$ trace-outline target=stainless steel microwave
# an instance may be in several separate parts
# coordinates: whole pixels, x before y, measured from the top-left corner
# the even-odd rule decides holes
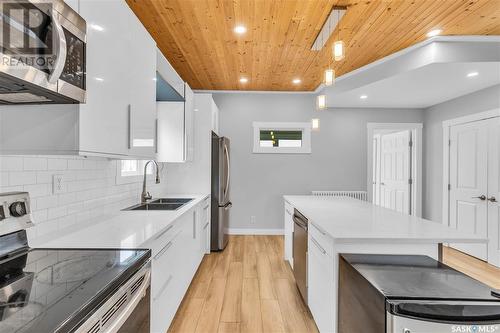
[[[81,16],[61,0],[0,0],[0,18],[1,22],[0,41],[0,104],[73,104],[84,103],[86,98],[86,22]]]

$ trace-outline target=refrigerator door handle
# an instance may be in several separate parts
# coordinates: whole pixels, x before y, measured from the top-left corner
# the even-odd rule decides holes
[[[224,144],[224,153],[226,157],[227,168],[226,183],[224,190],[224,199],[226,199],[228,190],[229,190],[230,174],[230,166],[229,153],[227,147],[228,146]]]

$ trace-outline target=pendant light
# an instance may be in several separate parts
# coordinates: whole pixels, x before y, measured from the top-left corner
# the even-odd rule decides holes
[[[326,95],[318,95],[317,98],[317,110],[324,110],[326,107]]]
[[[337,61],[344,59],[345,55],[345,49],[343,41],[340,38],[340,30],[341,32],[340,25],[340,15],[338,11],[337,14],[337,26],[339,31],[338,34],[338,39],[340,40],[335,41],[332,48],[333,56],[334,60]]]

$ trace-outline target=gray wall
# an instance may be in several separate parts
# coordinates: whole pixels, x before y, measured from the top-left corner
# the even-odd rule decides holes
[[[424,128],[423,132],[424,144],[424,165],[423,180],[424,184],[423,201],[423,216],[434,221],[442,222],[442,193],[443,137],[442,121],[451,119],[500,107],[500,85],[497,85],[436,105],[424,110]]]
[[[221,134],[231,139],[231,153],[232,157],[231,174],[232,179],[231,192],[233,205],[230,228],[281,229],[283,226],[283,209],[282,194],[309,194],[313,190],[366,190],[367,122],[423,122],[423,110],[375,109],[332,109],[318,112],[314,110],[316,96],[308,94],[267,93],[263,94],[249,93],[214,93],[214,99],[220,110],[220,124]],[[320,130],[312,133],[312,153],[304,155],[282,154],[252,154],[253,138],[252,121],[310,121],[312,118],[320,118]],[[256,217],[255,225],[250,222],[252,215]]]

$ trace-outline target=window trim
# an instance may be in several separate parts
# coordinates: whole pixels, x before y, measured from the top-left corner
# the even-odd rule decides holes
[[[142,164],[146,162],[149,160],[137,160],[138,164],[138,174],[125,176],[126,175],[122,175],[122,171],[121,167],[122,163],[123,160],[119,159],[121,160],[117,160],[116,167],[116,184],[119,185],[124,184],[128,184],[140,182],[143,180],[143,172],[144,164]],[[152,174],[152,172],[148,172],[148,176]]]
[[[253,153],[276,154],[311,154],[311,133],[312,127],[310,122],[253,122]],[[298,130],[302,131],[302,147],[260,147],[260,130]]]

